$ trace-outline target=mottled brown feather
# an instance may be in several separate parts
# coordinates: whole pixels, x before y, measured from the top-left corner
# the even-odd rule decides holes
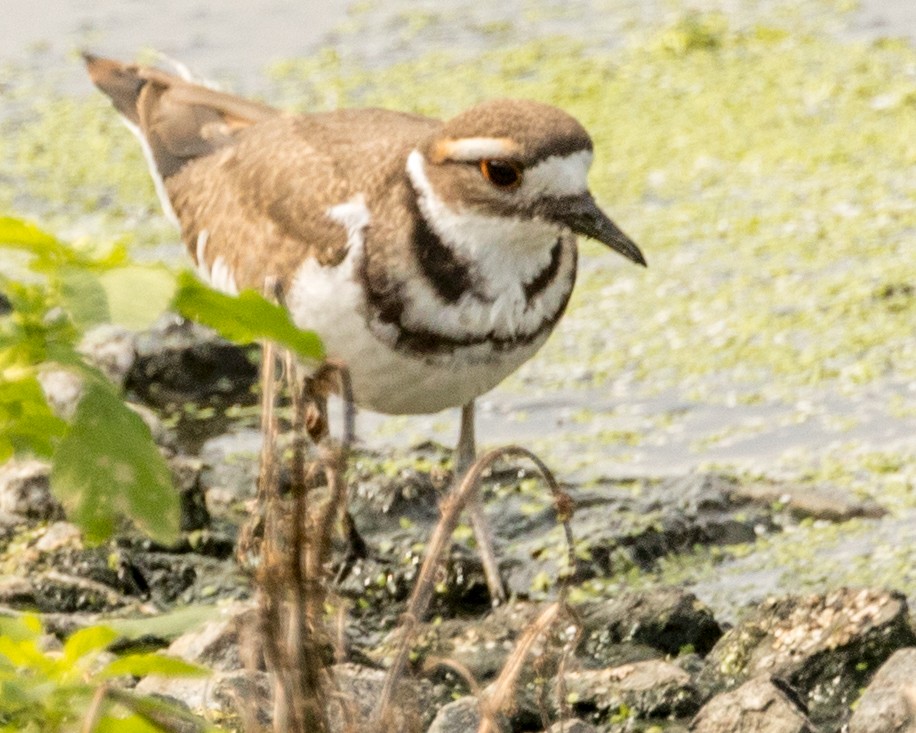
[[[526,101],[498,100],[482,103],[444,123],[427,117],[376,109],[343,110],[298,116],[186,81],[158,69],[85,56],[92,81],[109,96],[120,113],[138,126],[148,142],[192,258],[197,261],[197,238],[206,230],[206,269],[220,257],[233,274],[237,287],[261,288],[269,276],[286,288],[302,262],[313,257],[322,265],[337,265],[347,253],[346,227],[330,223],[327,210],[362,194],[371,214],[361,271],[373,293],[395,297],[398,286],[416,277],[453,279],[464,272],[457,262],[428,262],[417,256],[415,237],[418,213],[413,189],[404,168],[410,150],[432,151],[440,140],[482,136],[511,138],[517,146],[519,160],[529,166],[548,156],[592,148],[587,133],[572,116],[551,106]],[[505,206],[504,196],[484,183],[475,165],[448,163],[427,171],[445,202],[469,200],[481,208]],[[436,286],[446,300],[455,298],[454,288],[469,283],[437,282]]]
[[[346,228],[329,224],[327,210],[362,193],[371,213],[404,199],[409,185],[404,168],[407,153],[442,123],[416,115],[373,109],[339,111],[299,116],[285,115],[275,109],[191,83],[160,70],[87,56],[87,64],[93,82],[111,98],[117,110],[140,128],[148,142],[181,226],[183,240],[196,262],[197,236],[207,230],[206,266],[221,256],[233,273],[238,286],[260,288],[268,275],[286,285],[305,258],[314,257],[322,264],[336,264],[346,255]],[[374,274],[395,249],[405,251],[411,223],[396,215],[383,220],[373,218],[367,238],[367,271]],[[394,269],[411,272],[410,262]]]

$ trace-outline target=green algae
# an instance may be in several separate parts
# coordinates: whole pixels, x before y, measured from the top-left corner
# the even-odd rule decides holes
[[[59,231],[69,231],[75,225],[85,233],[120,237],[130,231],[139,244],[157,244],[167,237],[166,221],[161,213],[140,146],[102,98],[80,99],[53,96],[37,81],[26,76],[18,85],[8,91],[4,98],[4,115],[0,120],[0,159],[5,175],[0,177],[0,206],[39,219],[46,225]]]
[[[440,48],[381,68],[367,67],[355,55],[328,48],[311,58],[282,61],[273,66],[265,96],[276,104],[306,111],[341,106],[384,106],[446,117],[481,99],[503,95],[535,98],[561,106],[577,116],[594,135],[596,155],[591,181],[600,201],[648,253],[649,271],[627,266],[593,243],[583,245],[583,271],[567,317],[540,357],[507,382],[507,390],[548,392],[632,380],[634,392],[647,394],[673,387],[695,401],[748,404],[794,401],[808,389],[825,386],[851,397],[886,379],[916,378],[916,260],[911,256],[916,219],[916,49],[892,39],[869,43],[842,41],[810,20],[827,12],[841,25],[843,4],[806,2],[756,8],[742,14],[683,13],[675,20],[640,22],[624,13],[592,28],[597,39],[627,27],[625,43],[612,48],[557,34],[519,42],[498,24],[479,23],[481,48]],[[138,147],[103,100],[43,99],[36,80],[13,86],[0,140],[0,203],[71,223],[94,217],[93,231],[131,232],[139,246],[169,239]],[[639,433],[659,435],[663,426],[647,420],[634,427],[608,421],[576,444],[570,462],[585,465],[593,461],[586,443],[647,447]],[[457,21],[452,12],[404,11],[394,17],[391,28],[405,46]],[[374,22],[370,3],[350,14],[350,33]],[[889,408],[906,418],[916,409],[911,395],[895,395]],[[724,431],[695,440],[697,452],[736,438]],[[838,435],[853,428],[854,420],[838,420],[831,427]],[[386,428],[396,434],[406,426],[396,421]],[[525,13],[547,12],[526,4]],[[680,417],[666,416],[674,428]]]

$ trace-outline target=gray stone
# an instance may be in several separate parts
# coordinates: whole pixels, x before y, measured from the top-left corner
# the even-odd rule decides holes
[[[782,685],[776,684],[769,675],[763,675],[747,682],[733,691],[721,694],[711,699],[697,714],[690,726],[691,733],[818,733],[816,729],[808,719],[804,711]]]
[[[103,324],[92,329],[84,336],[79,346],[79,350],[91,364],[97,367],[116,385],[123,386],[136,358],[135,334],[123,327],[113,324]]]
[[[351,720],[368,721],[375,712],[385,680],[386,672],[352,663],[334,664],[330,669],[333,683],[339,693],[330,695],[330,717],[332,730],[343,732],[349,730],[346,724]],[[401,679],[395,690],[392,708],[394,720],[389,720],[383,730],[422,730],[431,723],[436,706],[432,683],[428,681],[406,677]]]
[[[41,612],[102,612],[111,611],[129,605],[132,599],[111,586],[99,581],[53,570],[39,574],[30,580],[34,589],[34,604]]]
[[[241,730],[269,730],[273,722],[273,687],[269,673],[261,671],[238,670],[233,672],[218,673],[212,680],[212,695],[208,702],[211,707],[219,710],[225,715],[235,715],[242,721],[252,721],[255,725],[240,725]]]
[[[677,666],[662,660],[649,660],[607,669],[595,670],[580,670],[566,673],[564,682],[567,701],[576,713],[586,713],[594,711],[614,713],[621,708],[628,708],[636,718],[647,718],[691,715],[699,708],[699,694],[689,675]]]
[[[269,674],[264,671],[238,669],[216,670],[213,675],[202,678],[165,678],[152,675],[144,678],[136,685],[136,692],[145,695],[159,695],[178,701],[192,710],[207,716],[218,715],[257,723],[260,727],[269,728],[273,719],[273,685]],[[352,724],[368,721],[374,712],[384,683],[385,672],[353,664],[339,664],[329,668],[332,686],[328,691],[328,714],[331,733],[345,733],[354,730]],[[396,693],[394,709],[395,718],[388,730],[423,730],[431,718],[430,683],[404,679]],[[208,657],[210,652],[203,652],[200,659]]]
[[[175,486],[179,493],[180,501],[180,527],[182,531],[188,532],[205,528],[210,525],[210,517],[206,504],[205,496],[201,483],[201,477],[203,464],[200,459],[184,455],[176,455],[169,459],[169,465]]]
[[[842,724],[844,714],[866,683],[871,672],[901,647],[916,645],[916,636],[909,624],[906,600],[901,594],[875,589],[841,589],[822,595],[769,599],[756,608],[739,624],[725,634],[707,657],[707,665],[699,677],[700,686],[707,690],[729,688],[763,674],[775,675],[786,679],[803,697],[816,724],[829,728]]]
[[[584,625],[583,650],[600,664],[603,647],[622,642],[636,642],[656,648],[667,654],[676,655],[688,646],[701,655],[707,654],[723,634],[710,609],[692,594],[679,588],[659,588],[621,594],[611,599],[587,603],[578,608]]]
[[[58,521],[47,527],[34,542],[34,548],[40,552],[45,553],[55,552],[65,547],[82,548],[81,533],[78,527],[68,522]]]
[[[715,475],[692,475],[658,482],[647,482],[635,493],[631,485],[621,486],[611,482],[568,489],[576,507],[573,523],[577,545],[589,555],[577,563],[580,578],[599,577],[620,574],[630,568],[651,569],[661,557],[692,550],[697,545],[723,545],[755,541],[760,531],[775,528],[768,508],[740,505],[730,497],[735,481]],[[487,509],[499,545],[500,566],[509,591],[527,596],[542,578],[558,578],[564,556],[557,538],[555,513],[549,497],[515,493],[500,496],[498,504]]]
[[[253,627],[256,612],[251,603],[236,603],[217,609],[215,617],[200,627],[187,632],[173,641],[166,651],[169,655],[219,671],[232,671],[241,669],[245,666],[241,656],[241,641],[245,638],[246,630]]]
[[[77,405],[82,396],[82,387],[83,383],[81,377],[77,374],[68,370],[49,368],[39,372],[38,378],[47,401],[52,410],[61,417],[69,420],[74,415]]]
[[[807,517],[835,522],[840,522],[859,517],[879,518],[885,515],[886,511],[873,501],[862,500],[836,487],[826,485],[813,487],[761,482],[746,484],[737,484],[731,494],[736,498],[767,506],[782,505],[796,516],[803,518]]]
[[[856,705],[854,712],[849,722],[849,733],[916,733],[916,646],[899,650],[880,667]]]
[[[0,468],[0,512],[8,513],[39,520],[63,519],[63,508],[50,492],[50,467],[41,461],[33,460],[10,460]]]
[[[257,379],[257,369],[248,356],[248,350],[225,341],[210,330],[171,314],[166,314],[150,329],[138,335],[136,339],[136,358],[125,380],[125,386],[147,403],[162,406],[236,397],[247,392]]]
[[[209,439],[201,447],[199,454],[202,465],[200,478],[201,484],[205,492],[208,509],[215,514],[224,514],[233,503],[255,496],[260,453],[263,439],[260,429],[241,429]]]
[[[18,576],[2,576],[0,580],[0,606],[15,608],[35,608],[37,604],[35,588],[30,579]]]
[[[471,675],[479,684],[485,684],[497,676],[515,645],[516,640],[523,630],[535,620],[541,610],[538,604],[518,601],[497,608],[482,618],[435,621],[422,625],[412,646],[412,652],[419,663],[428,658],[447,659],[457,663]],[[387,646],[370,652],[377,661],[384,663],[392,651]],[[397,641],[395,636],[389,641]]]
[[[597,733],[597,729],[589,723],[577,718],[574,718],[566,720],[558,721],[549,727],[544,733]]]
[[[193,712],[216,711],[224,711],[222,702],[215,700],[214,692],[217,681],[213,676],[190,678],[176,678],[150,675],[140,680],[134,689],[137,694],[144,695],[165,697],[180,702]]]
[[[481,720],[478,700],[474,697],[468,696],[454,701],[440,708],[433,721],[426,733],[468,733],[477,731]]]

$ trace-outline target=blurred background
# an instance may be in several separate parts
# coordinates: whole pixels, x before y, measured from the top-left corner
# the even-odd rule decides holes
[[[567,109],[584,123],[596,141],[593,189],[617,223],[639,243],[651,264],[646,272],[585,243],[580,280],[568,315],[541,354],[479,404],[479,441],[486,446],[516,440],[542,453],[564,480],[585,484],[609,478],[676,476],[699,471],[833,488],[887,509],[885,518],[824,526],[815,521],[763,542],[753,554],[712,570],[703,565],[668,568],[671,578],[688,580],[701,595],[733,594],[739,577],[754,598],[768,589],[868,580],[902,589],[916,599],[916,117],[916,4],[908,0],[615,1],[393,2],[102,0],[92,3],[4,0],[0,73],[0,209],[33,219],[65,238],[126,239],[135,257],[184,264],[176,233],[161,215],[139,148],[85,77],[78,50],[168,65],[171,58],[226,89],[301,111],[347,106],[381,106],[447,117],[488,96],[539,98]],[[454,439],[454,415],[396,419],[362,414],[361,440],[374,448]]]

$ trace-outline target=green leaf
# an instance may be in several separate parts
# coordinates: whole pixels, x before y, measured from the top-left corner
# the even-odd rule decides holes
[[[80,525],[88,542],[101,542],[112,535],[118,515],[125,514],[157,541],[167,543],[175,541],[179,526],[179,505],[168,467],[153,441],[149,429],[139,416],[127,407],[111,386],[100,381],[89,381],[70,428],[54,455],[51,478],[52,491],[67,509],[71,520]]]
[[[9,638],[16,642],[32,639],[36,639],[43,634],[43,625],[40,617],[32,613],[27,613],[20,616],[10,617],[0,617],[0,636]]]
[[[170,727],[156,725],[137,714],[130,714],[125,717],[114,717],[111,715],[106,715],[101,718],[93,728],[93,733],[169,733]]]
[[[152,674],[165,677],[203,677],[211,674],[210,670],[177,658],[155,653],[127,655],[114,660],[104,667],[99,674],[102,678],[118,677],[124,675],[129,675],[140,677]]]
[[[108,647],[118,636],[117,632],[106,626],[97,625],[78,630],[69,637],[64,645],[62,660],[65,666],[70,667],[83,657],[91,653]]]
[[[49,249],[56,249],[62,247],[61,243],[52,235],[42,230],[33,224],[14,217],[0,217],[0,245],[32,252],[38,254],[43,254]]]
[[[292,322],[286,310],[270,302],[253,290],[245,290],[238,296],[231,296],[220,293],[204,285],[190,273],[184,272],[179,277],[179,285],[174,304],[175,309],[186,317],[214,329],[226,338],[238,343],[248,343],[262,339],[271,340],[294,351],[302,358],[316,361],[324,358],[324,351],[319,338],[316,334],[298,329]]]
[[[72,249],[53,236],[30,223],[19,219],[8,217],[0,217],[0,248],[16,250],[31,256],[28,268],[36,272],[52,272],[62,264],[72,262],[77,259]]]
[[[68,267],[61,267],[59,271],[61,304],[70,315],[73,321],[79,328],[84,329],[89,326],[109,320],[109,307],[105,289],[97,276],[86,268]]]
[[[66,432],[66,423],[51,412],[37,378],[32,375],[24,378],[7,381],[0,380],[0,462],[10,457],[15,453],[29,453],[40,456],[51,456],[56,440]]]
[[[41,672],[48,675],[53,671],[55,664],[49,657],[42,653],[34,639],[26,639],[17,641],[10,637],[0,636],[0,655],[17,668],[26,668]]]
[[[135,639],[148,635],[171,640],[213,618],[215,611],[213,605],[202,605],[198,604],[178,608],[174,610],[152,616],[139,618],[112,619],[106,621],[121,637],[128,639]]]
[[[154,733],[168,733],[179,730],[195,731],[195,733],[206,733],[220,731],[205,720],[190,713],[186,710],[162,700],[151,697],[142,696],[115,688],[109,688],[109,698],[115,707],[107,709],[105,714],[94,729],[94,733]]]
[[[176,277],[164,267],[135,265],[108,270],[100,276],[100,282],[107,296],[108,307],[112,321],[131,329],[139,330],[149,327],[168,307],[175,293],[176,287]]]

